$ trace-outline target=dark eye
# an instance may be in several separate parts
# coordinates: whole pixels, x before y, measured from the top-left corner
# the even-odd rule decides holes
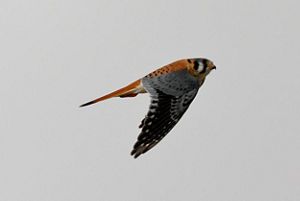
[[[199,65],[199,64],[196,60],[194,63],[194,68],[197,72],[198,71]]]

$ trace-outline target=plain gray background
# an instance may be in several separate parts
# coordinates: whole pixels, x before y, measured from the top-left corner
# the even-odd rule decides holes
[[[89,0],[85,1],[69,0],[29,0],[25,1],[11,0],[0,0],[0,95],[0,201],[92,201],[96,200],[115,201],[137,201],[142,200],[171,201],[194,200],[217,201],[300,201],[300,131],[299,120],[300,116],[299,23],[299,2],[290,0],[282,1],[235,0],[229,1],[187,1]],[[112,99],[87,108],[78,108],[79,105],[125,85],[172,61],[189,57],[208,57],[216,63],[218,69],[210,74],[191,106],[180,122],[162,142],[146,154],[135,160],[129,154],[139,132],[138,126],[148,109],[150,99],[147,94],[128,99]]]

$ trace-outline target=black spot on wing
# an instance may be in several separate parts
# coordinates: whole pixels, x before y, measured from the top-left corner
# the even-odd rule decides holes
[[[177,97],[165,94],[161,91],[157,91],[157,95],[152,97],[150,106],[148,112],[146,116],[142,121],[141,125],[139,126],[142,130],[138,137],[137,141],[135,144],[131,153],[136,158],[141,154],[145,153],[153,147],[167,135],[171,129],[175,126],[182,116],[187,109],[189,105],[195,97],[196,93],[193,93],[192,96],[182,95],[184,96],[177,96]]]

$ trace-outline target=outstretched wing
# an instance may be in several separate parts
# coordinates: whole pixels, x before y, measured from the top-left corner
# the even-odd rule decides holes
[[[131,153],[135,158],[151,149],[153,147],[167,135],[170,131],[177,123],[188,108],[191,103],[195,97],[197,93],[198,89],[195,89],[182,95],[178,96],[169,95],[157,90],[155,94],[151,96],[151,102],[149,110],[146,116],[139,127],[142,129],[139,135]]]

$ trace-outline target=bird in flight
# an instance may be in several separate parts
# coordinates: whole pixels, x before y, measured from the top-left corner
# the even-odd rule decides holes
[[[204,82],[206,77],[212,69],[216,69],[216,67],[211,60],[203,58],[191,58],[179,60],[164,66],[120,89],[82,105],[79,107],[83,107],[114,97],[134,97],[138,94],[143,93],[149,93],[151,98],[151,103],[148,112],[140,125],[141,131],[138,136],[137,141],[134,145],[131,154],[135,158],[146,152],[152,148],[164,138],[177,123],[183,115],[195,97],[199,89]]]

